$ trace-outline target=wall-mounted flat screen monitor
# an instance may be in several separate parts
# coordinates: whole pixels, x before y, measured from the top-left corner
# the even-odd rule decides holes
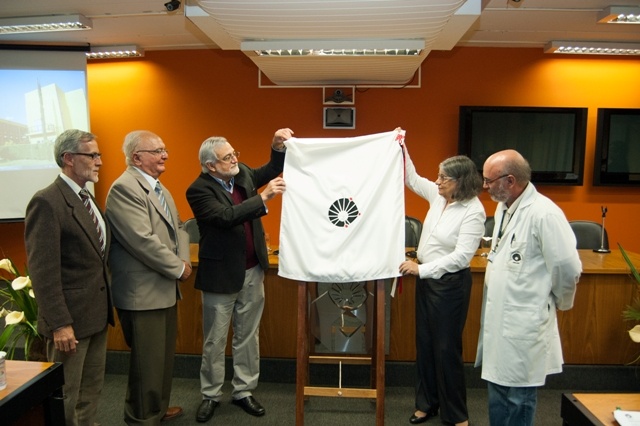
[[[459,153],[471,157],[480,172],[487,157],[496,152],[507,149],[514,149],[521,153],[529,162],[532,170],[532,182],[542,184],[582,185],[583,178],[587,115],[587,108],[549,107],[465,106],[461,106],[459,117]]]
[[[640,186],[640,109],[599,108],[598,113],[596,140],[596,149],[594,163],[594,178],[593,182],[595,186]]]

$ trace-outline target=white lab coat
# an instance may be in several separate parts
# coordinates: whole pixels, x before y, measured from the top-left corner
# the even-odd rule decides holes
[[[573,306],[576,287],[582,267],[576,247],[575,236],[561,209],[546,197],[539,193],[530,182],[522,195],[520,203],[506,227],[499,244],[495,249],[504,203],[499,203],[495,212],[496,224],[493,236],[493,251],[486,272],[476,366],[482,365],[482,379],[504,386],[523,387],[544,385],[547,374],[562,372],[563,357],[557,322],[556,309],[567,310]]]

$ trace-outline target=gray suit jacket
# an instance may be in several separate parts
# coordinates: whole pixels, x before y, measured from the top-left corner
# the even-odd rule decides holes
[[[114,324],[110,293],[110,275],[107,262],[110,239],[109,227],[107,223],[105,258],[103,258],[95,226],[80,198],[65,181],[58,177],[51,185],[35,194],[27,206],[25,221],[25,241],[29,273],[39,307],[37,332],[52,339],[52,332],[63,326],[72,325],[76,338],[82,339],[101,331],[106,327],[107,323]],[[97,214],[103,214],[98,210]]]
[[[110,254],[110,264],[113,276],[113,301],[116,308],[128,310],[148,310],[172,307],[181,297],[177,278],[181,275],[183,268],[183,260],[190,263],[189,237],[181,222],[173,199],[168,190],[164,187],[163,192],[172,216],[170,222],[153,189],[139,171],[129,166],[126,171],[114,182],[107,197],[106,208],[106,216],[112,230],[113,238]]]

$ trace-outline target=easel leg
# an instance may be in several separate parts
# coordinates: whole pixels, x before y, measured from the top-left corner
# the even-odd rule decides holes
[[[380,426],[384,425],[384,406],[385,384],[385,280],[376,280],[376,319],[376,343],[375,352],[376,384],[376,425]]]
[[[296,426],[304,426],[304,389],[307,383],[308,357],[308,339],[307,334],[308,330],[307,319],[307,286],[305,282],[298,282],[297,330],[297,358],[296,381]]]

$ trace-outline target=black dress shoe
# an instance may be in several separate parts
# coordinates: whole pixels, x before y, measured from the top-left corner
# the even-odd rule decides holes
[[[265,414],[265,410],[259,402],[252,396],[248,396],[244,398],[232,400],[232,403],[239,406],[246,412],[254,416],[262,416]]]
[[[420,424],[425,422],[429,419],[438,415],[438,408],[434,408],[436,409],[431,409],[426,412],[426,415],[422,416],[417,416],[415,413],[410,417],[409,422],[412,424]]]
[[[197,411],[196,421],[202,423],[206,422],[213,417],[215,409],[219,406],[219,403],[220,402],[208,399],[204,399],[201,403]]]

